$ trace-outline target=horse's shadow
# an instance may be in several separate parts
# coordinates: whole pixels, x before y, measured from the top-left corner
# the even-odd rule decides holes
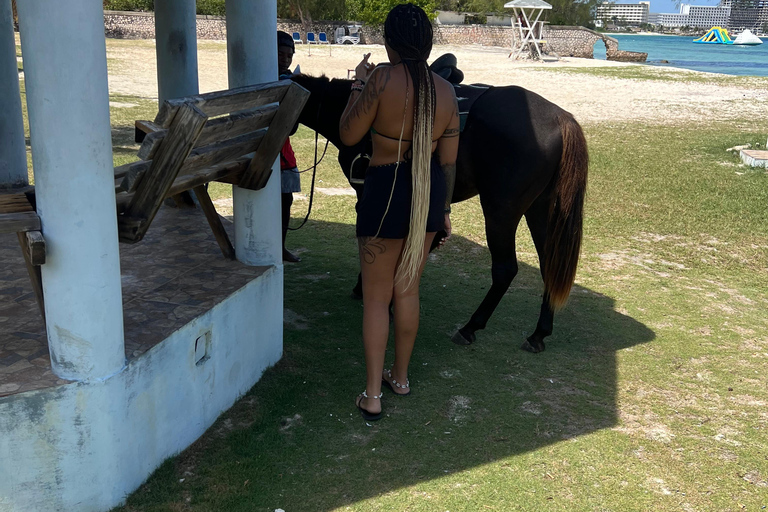
[[[386,391],[382,402],[386,417],[376,423],[366,424],[355,409],[352,400],[363,389],[365,376],[361,338],[362,304],[348,297],[359,268],[352,225],[315,222],[291,237],[294,246],[306,245],[301,264],[285,267],[285,316],[284,357],[221,421],[251,425],[211,447],[206,472],[220,484],[222,465],[246,465],[253,470],[247,490],[251,503],[273,504],[287,510],[330,510],[547,446],[617,425],[617,352],[654,339],[651,329],[616,310],[614,299],[575,284],[569,305],[556,316],[556,329],[544,353],[532,354],[519,350],[520,342],[534,328],[540,304],[542,285],[538,268],[524,264],[487,328],[470,347],[456,346],[449,337],[484,295],[490,280],[487,249],[455,235],[448,246],[433,256],[423,277],[421,323],[410,371],[413,394],[399,398]],[[387,363],[392,361],[391,340]],[[468,482],[481,476],[467,476]]]

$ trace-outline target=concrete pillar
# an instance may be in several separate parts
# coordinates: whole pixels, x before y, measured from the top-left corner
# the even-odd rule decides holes
[[[108,377],[124,367],[123,319],[112,154],[102,0],[60,0],[55,2],[23,1],[17,3],[23,49],[29,119],[38,208],[48,251],[42,270],[49,347],[53,370],[60,377],[72,380],[95,380]]]
[[[28,179],[25,142],[17,64],[11,0],[0,0],[0,187],[24,185],[28,183]]]
[[[277,80],[277,45],[276,40],[277,22],[276,0],[226,0],[226,13],[229,87],[233,88]],[[254,191],[233,187],[235,235],[235,246],[237,257],[241,262],[252,265],[282,265],[281,221],[280,204],[280,177],[279,162],[276,162],[267,185],[263,190]]]
[[[168,99],[192,95],[199,93],[198,73],[196,19],[196,0],[156,0],[155,7],[156,53],[157,57],[158,91],[159,103]]]

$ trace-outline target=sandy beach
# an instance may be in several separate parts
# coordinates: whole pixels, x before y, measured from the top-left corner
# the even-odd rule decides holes
[[[653,124],[684,124],[700,122],[745,120],[768,117],[768,79],[739,77],[690,71],[681,69],[575,58],[562,58],[554,62],[516,61],[508,58],[509,49],[476,45],[458,46],[439,45],[433,49],[432,59],[446,53],[454,53],[465,76],[464,83],[478,83],[522,86],[541,95],[573,113],[580,122],[640,121]],[[154,98],[157,90],[154,41],[107,40],[110,75],[111,93]],[[364,54],[370,52],[372,62],[386,61],[385,49],[380,45],[336,46],[300,46],[294,58],[294,66],[299,65],[302,72],[315,75],[324,74],[332,78],[347,78]],[[201,92],[227,89],[226,56],[226,42],[202,41],[197,50]],[[642,72],[642,78],[629,78],[635,71]],[[583,68],[604,68],[594,74]]]

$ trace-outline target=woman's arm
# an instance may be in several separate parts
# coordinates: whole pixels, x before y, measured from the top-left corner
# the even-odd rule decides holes
[[[445,216],[445,229],[447,234],[446,238],[451,235],[451,224],[450,220],[451,206],[451,202],[455,183],[456,173],[456,164],[459,140],[460,124],[458,106],[455,94],[451,88],[453,99],[453,111],[448,125],[443,133],[438,140],[437,147],[438,158],[446,181]]]
[[[368,54],[356,69],[356,77],[365,82],[362,92],[353,89],[349,97],[347,105],[341,117],[339,130],[342,143],[349,146],[356,144],[363,138],[370,128],[376,116],[380,96],[389,80],[391,68],[387,66],[378,67],[369,72],[372,67],[367,61]]]

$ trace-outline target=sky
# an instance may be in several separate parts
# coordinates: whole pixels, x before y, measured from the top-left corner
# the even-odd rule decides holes
[[[671,0],[650,0],[651,3],[650,8],[650,12],[663,13],[670,13],[677,12],[680,10],[675,7],[675,3]],[[719,0],[684,0],[680,3],[685,3],[695,5],[701,5],[714,6],[719,4]],[[634,3],[635,0],[630,1],[628,0],[617,0],[617,3]]]

